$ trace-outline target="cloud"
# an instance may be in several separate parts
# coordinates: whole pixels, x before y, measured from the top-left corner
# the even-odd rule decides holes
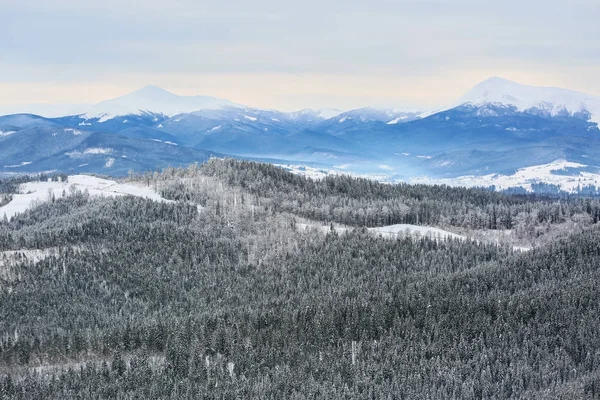
[[[0,45],[0,84],[68,83],[81,86],[132,86],[132,77],[138,86],[170,82],[171,87],[196,85],[194,91],[215,95],[206,91],[206,77],[220,81],[260,80],[267,92],[276,92],[275,83],[289,90],[283,102],[299,107],[312,106],[311,100],[322,105],[324,97],[334,101],[341,96],[365,102],[373,100],[441,104],[488,76],[480,76],[481,72],[513,78],[520,76],[527,78],[523,83],[533,83],[540,71],[548,71],[542,84],[567,83],[579,90],[600,94],[600,78],[592,71],[600,67],[600,25],[596,22],[597,0],[578,0],[566,8],[563,2],[531,0],[491,2],[469,0],[329,1],[309,0],[293,4],[274,0],[203,2],[188,0],[124,0],[21,0],[0,3],[4,23]],[[248,90],[258,85],[243,83],[239,92],[232,92],[232,100],[249,97]],[[283,98],[278,94],[271,96],[274,108]],[[344,92],[313,93],[320,88]],[[582,66],[589,68],[590,72],[581,77]],[[436,81],[438,94],[428,88]],[[9,101],[5,94],[0,94],[0,103]],[[314,92],[308,94],[302,87],[307,84]],[[77,97],[68,96],[68,102],[80,101]],[[391,97],[389,88],[398,91]]]

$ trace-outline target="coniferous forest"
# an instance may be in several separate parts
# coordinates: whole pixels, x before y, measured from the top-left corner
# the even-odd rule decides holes
[[[348,176],[330,176],[321,180],[307,179],[270,165],[245,161],[212,159],[206,164],[129,176],[126,181],[156,190],[166,201],[159,202],[133,196],[95,197],[84,191],[71,191],[8,219],[0,217],[0,399],[600,399],[600,201],[594,198],[511,195],[484,190],[407,184],[390,185]],[[397,224],[429,225],[468,236],[466,240],[413,235],[380,237],[366,228]],[[69,178],[64,176],[8,178],[0,182],[0,205],[9,202],[24,181]],[[514,250],[514,245],[526,243],[531,251]]]

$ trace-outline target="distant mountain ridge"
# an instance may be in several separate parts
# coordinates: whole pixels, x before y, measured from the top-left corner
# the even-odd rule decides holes
[[[295,112],[285,112],[247,107],[222,99],[206,96],[178,96],[162,89],[150,86],[124,96],[102,102],[81,114],[49,118],[26,114],[0,116],[0,173],[20,173],[53,170],[75,172],[95,172],[110,175],[123,175],[129,170],[146,170],[172,165],[183,165],[217,155],[277,160],[351,172],[384,173],[393,178],[404,179],[419,176],[450,178],[465,175],[507,174],[518,169],[564,160],[592,167],[600,165],[600,132],[598,128],[598,97],[568,90],[527,86],[499,78],[491,78],[477,85],[450,107],[437,112],[425,112],[414,109],[385,109],[368,107],[349,111],[308,109]]]

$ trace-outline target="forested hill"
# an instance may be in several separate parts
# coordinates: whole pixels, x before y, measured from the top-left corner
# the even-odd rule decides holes
[[[212,160],[206,164],[129,177],[130,184],[153,188],[172,202],[159,202],[137,197],[95,197],[75,190],[0,223],[0,399],[144,398],[208,399],[381,399],[559,399],[600,398],[600,269],[600,235],[597,199],[551,200],[444,187],[388,185],[343,176],[317,181],[299,177],[272,166],[228,160]],[[521,253],[485,240],[466,240],[403,236],[388,240],[369,233],[364,228],[402,221],[487,234],[496,233],[539,242],[533,250]],[[301,228],[301,224],[338,223],[353,227],[344,234]],[[7,199],[18,190],[19,182],[1,182]]]
[[[212,159],[201,167],[201,174],[214,177],[233,186],[258,196],[270,199],[274,208],[324,222],[336,222],[352,226],[379,226],[405,223],[410,224],[465,228],[470,230],[483,229],[499,230],[506,229],[515,229],[531,235],[544,235],[543,228],[575,220],[578,224],[597,223],[600,218],[600,200],[587,198],[551,198],[533,195],[507,195],[487,190],[439,185],[388,184],[346,175],[330,175],[323,179],[317,180],[293,174],[275,166],[232,159]]]

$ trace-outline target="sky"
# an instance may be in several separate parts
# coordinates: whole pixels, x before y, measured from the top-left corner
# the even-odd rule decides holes
[[[564,87],[600,96],[600,24],[598,20],[598,0],[507,0],[503,1],[467,0],[333,0],[306,0],[293,2],[278,0],[143,0],[0,0],[0,105],[40,103],[91,104],[122,95],[147,85],[156,85],[180,95],[210,95],[257,107],[291,110],[306,108],[335,108],[346,109],[368,106],[412,107],[430,109],[449,104],[485,78],[497,76],[532,85]]]

